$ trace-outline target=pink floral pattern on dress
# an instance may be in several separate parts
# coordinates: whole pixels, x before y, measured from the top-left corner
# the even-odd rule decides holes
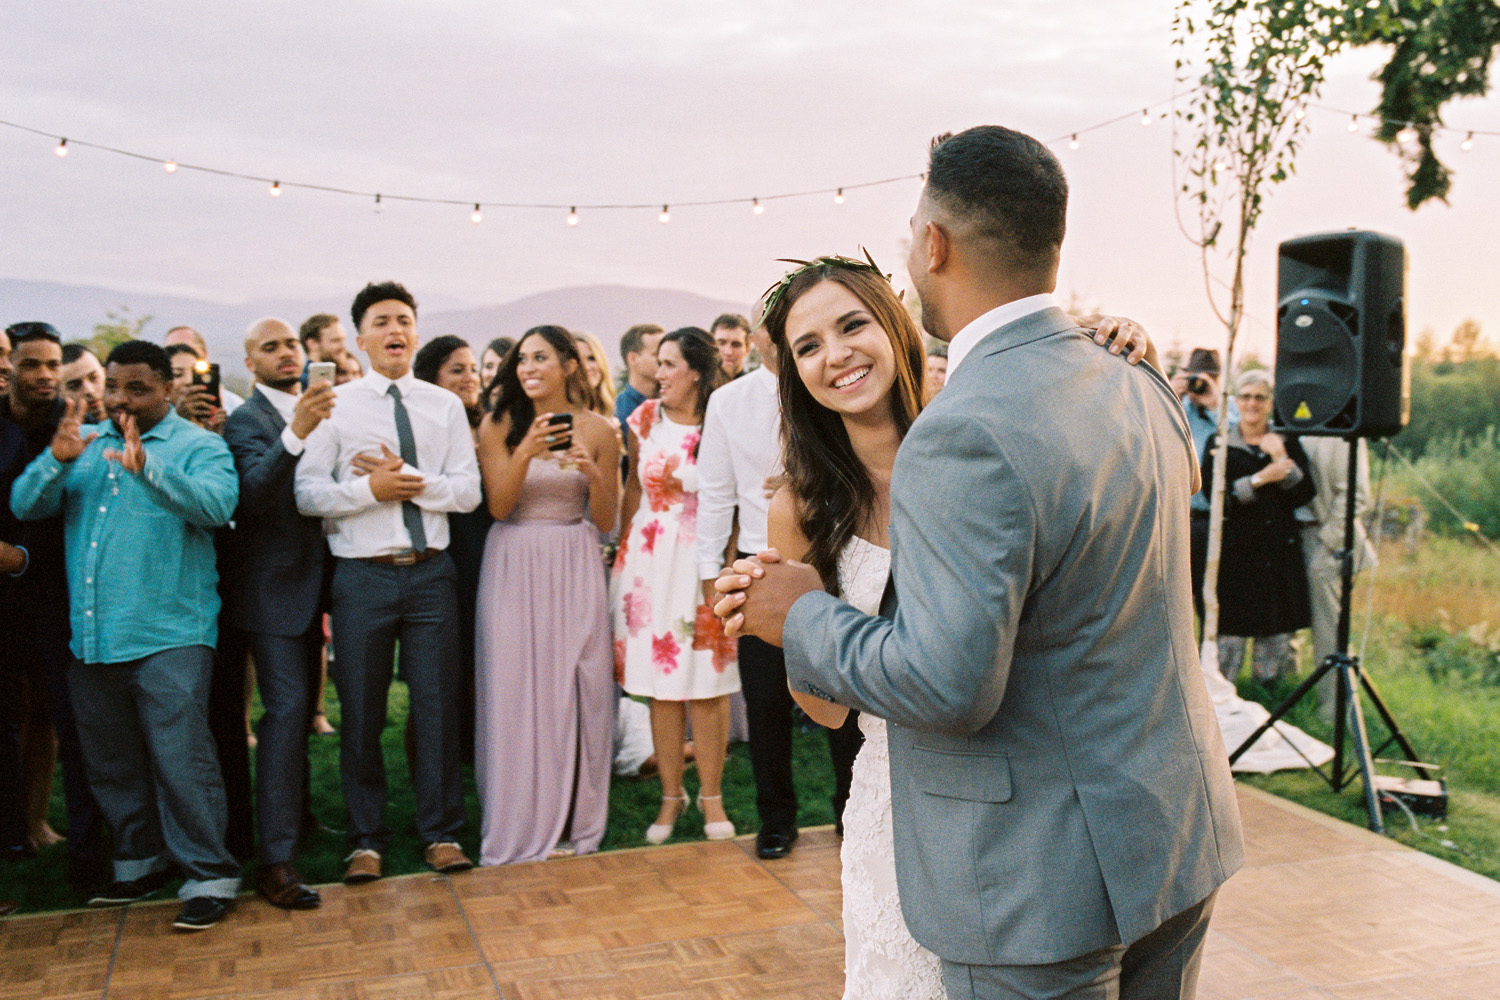
[[[642,454],[640,472],[643,490],[652,512],[662,513],[683,502],[685,494],[677,471],[683,456],[659,452],[648,456]]]
[[[677,657],[682,648],[675,637],[669,632],[664,634],[652,636],[652,656],[653,664],[663,673],[669,674],[676,670],[679,666]]]
[[[646,553],[654,553],[656,541],[663,530],[661,522],[656,518],[644,525],[641,532],[643,543],[642,550]]]
[[[712,661],[714,670],[721,673],[737,661],[737,641],[726,636],[723,622],[714,615],[709,605],[699,604],[693,631],[693,650],[711,650],[713,657]]]
[[[624,613],[627,630],[632,637],[649,625],[651,612],[651,591],[643,577],[636,576],[633,589],[623,596]]]

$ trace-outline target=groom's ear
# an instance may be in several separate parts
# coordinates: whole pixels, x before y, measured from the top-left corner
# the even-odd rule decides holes
[[[925,224],[920,237],[924,242],[926,271],[934,274],[945,266],[952,249],[950,235],[936,222],[930,220]]]

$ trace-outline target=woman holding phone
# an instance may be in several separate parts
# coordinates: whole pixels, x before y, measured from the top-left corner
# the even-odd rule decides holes
[[[664,335],[658,349],[658,399],[644,401],[628,418],[630,470],[622,511],[627,529],[613,568],[611,586],[617,677],[628,694],[650,698],[651,726],[663,793],[658,819],[644,832],[648,843],[664,843],[689,802],[683,786],[685,723],[691,717],[701,787],[697,801],[709,840],[733,838],[735,830],[723,809],[721,783],[729,729],[729,696],[740,689],[736,648],[704,601],[695,558],[697,502],[697,453],[708,396],[724,380],[714,343],[701,328],[684,328]]]
[[[487,537],[480,573],[476,635],[476,777],[482,809],[481,864],[504,864],[596,850],[605,832],[612,755],[615,692],[611,677],[609,620],[605,583],[599,571],[599,538],[615,529],[619,490],[619,445],[612,427],[586,406],[589,395],[572,334],[557,325],[529,329],[498,371],[496,407],[480,424],[478,452],[486,502],[496,520]]]

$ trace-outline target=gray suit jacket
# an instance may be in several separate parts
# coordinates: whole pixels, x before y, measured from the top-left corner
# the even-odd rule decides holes
[[[910,429],[898,453],[891,486],[892,584],[880,617],[868,617],[826,594],[808,594],[793,606],[784,628],[787,670],[794,687],[888,719],[897,875],[905,918],[916,940],[945,959],[966,964],[1043,964],[1136,939],[1207,896],[1243,863],[1239,818],[1223,742],[1197,665],[1190,594],[1188,505],[1196,459],[1181,409],[1165,381],[1148,366],[1132,367],[1100,350],[1060,310],[1048,309],[998,329],[981,341]]]
[[[300,636],[308,630],[320,605],[327,548],[320,519],[299,515],[293,493],[293,480],[299,456],[291,455],[279,439],[286,424],[272,403],[257,390],[224,423],[223,436],[233,454],[240,482],[239,505],[235,513],[234,556],[228,566],[231,621],[238,627],[256,633],[288,637]]]

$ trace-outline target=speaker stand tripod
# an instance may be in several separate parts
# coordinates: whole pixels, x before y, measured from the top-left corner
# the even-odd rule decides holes
[[[1349,653],[1355,536],[1358,439],[1349,437],[1343,547],[1339,555],[1341,570],[1340,610],[1335,650],[1307,677],[1229,757],[1231,765],[1295,706],[1322,678],[1331,673],[1335,675],[1334,754],[1329,773],[1321,767],[1312,768],[1335,793],[1343,790],[1357,767],[1363,787],[1369,828],[1378,833],[1385,833],[1378,783],[1374,769],[1375,757],[1394,741],[1406,755],[1401,763],[1411,767],[1420,777],[1428,779],[1431,766],[1418,763],[1417,755],[1357,658]],[[1372,752],[1359,695],[1361,688],[1374,706],[1391,736]],[[1345,761],[1345,739],[1352,740],[1354,761]]]

